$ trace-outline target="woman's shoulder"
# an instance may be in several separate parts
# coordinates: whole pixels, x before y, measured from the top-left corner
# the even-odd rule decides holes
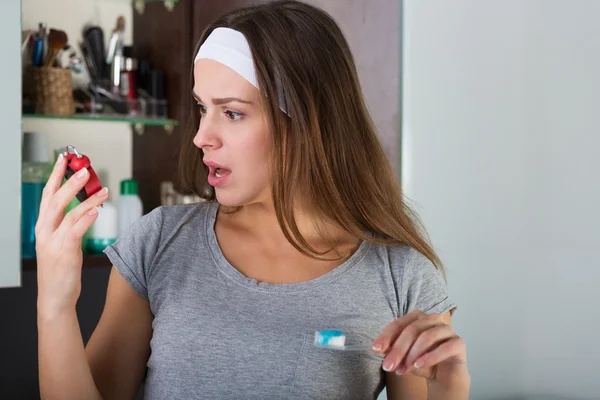
[[[131,284],[138,293],[147,298],[148,294],[147,290],[149,281],[156,269],[157,260],[167,251],[173,242],[178,242],[178,247],[187,247],[189,242],[197,239],[197,235],[204,231],[207,219],[211,218],[216,207],[215,203],[192,204],[157,207],[139,219],[117,238],[116,242],[106,247],[104,251],[116,268]]]
[[[398,316],[404,315],[409,312],[417,309],[427,313],[443,313],[456,307],[448,296],[444,272],[436,267],[432,261],[416,248],[406,244],[390,245],[379,245],[375,246],[379,259],[383,261],[379,264],[386,266],[384,273],[393,288],[392,294],[398,302],[397,307]]]
[[[189,204],[167,205],[159,206],[150,213],[156,213],[158,218],[160,218],[165,222],[177,223],[179,221],[189,219],[201,219],[203,220],[211,217],[211,213],[217,206],[217,202],[210,202],[204,202]]]
[[[155,227],[159,226],[163,229],[180,225],[183,222],[188,222],[192,221],[197,222],[204,220],[211,217],[211,212],[216,208],[216,203],[212,202],[201,202],[201,203],[170,205],[163,205],[155,208],[141,218],[142,223],[148,224]]]
[[[379,257],[385,257],[391,267],[398,268],[420,266],[430,264],[434,266],[432,262],[423,254],[415,248],[407,244],[402,243],[394,244],[387,244],[373,243],[373,247]],[[372,236],[377,237],[377,236],[372,234]]]
[[[170,237],[183,228],[190,227],[197,232],[201,231],[201,227],[205,226],[207,220],[213,217],[216,207],[216,203],[212,202],[204,202],[200,203],[162,206],[157,207],[145,214],[139,219],[122,235],[121,240],[140,238],[140,240],[154,238],[159,242],[163,242]]]
[[[385,266],[386,272],[392,276],[393,280],[397,283],[415,280],[423,280],[443,278],[443,274],[430,259],[417,249],[407,244],[396,244],[392,245],[374,244],[374,253],[380,265]]]

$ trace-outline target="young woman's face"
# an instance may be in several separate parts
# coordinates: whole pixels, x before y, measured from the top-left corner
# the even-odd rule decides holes
[[[265,113],[262,108],[260,95],[258,89],[236,72],[223,64],[209,59],[200,59],[195,63],[193,92],[197,100],[197,110],[200,120],[198,131],[193,141],[195,146],[203,150],[203,161],[210,169],[208,181],[215,189],[217,201],[226,206],[237,206],[270,200],[270,181],[272,175],[270,169],[271,145]]]

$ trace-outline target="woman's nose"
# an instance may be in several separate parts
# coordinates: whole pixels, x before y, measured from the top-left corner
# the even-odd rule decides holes
[[[193,142],[195,146],[201,149],[215,148],[219,148],[221,146],[221,142],[216,125],[210,121],[210,120],[207,116],[203,116],[200,122],[198,130],[194,138]]]

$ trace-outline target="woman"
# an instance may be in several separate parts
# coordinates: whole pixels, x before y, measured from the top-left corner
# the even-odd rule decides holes
[[[61,187],[65,161],[59,160],[45,190],[37,228],[39,285],[38,310],[40,381],[43,398],[78,399],[132,399],[143,380],[147,399],[244,399],[375,398],[386,385],[389,399],[467,399],[469,384],[464,343],[450,327],[450,313],[455,307],[447,295],[440,263],[402,199],[395,176],[384,155],[364,103],[350,49],[336,23],[324,11],[296,1],[279,1],[235,11],[221,18],[205,30],[194,57],[192,92],[196,102],[193,129],[183,141],[180,164],[182,184],[207,199],[206,203],[159,208],[146,215],[105,251],[114,265],[109,282],[105,310],[85,350],[74,310],[80,292],[81,238],[97,217],[96,207],[106,199],[105,190],[62,217],[65,207],[87,180],[86,171]],[[370,351],[335,351],[312,346],[315,330],[342,329],[352,343],[372,346]]]

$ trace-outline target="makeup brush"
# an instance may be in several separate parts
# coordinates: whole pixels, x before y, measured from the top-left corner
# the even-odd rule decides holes
[[[63,31],[52,29],[51,28],[48,37],[48,54],[46,58],[45,67],[52,67],[59,53],[66,45],[68,41],[67,34]]]

